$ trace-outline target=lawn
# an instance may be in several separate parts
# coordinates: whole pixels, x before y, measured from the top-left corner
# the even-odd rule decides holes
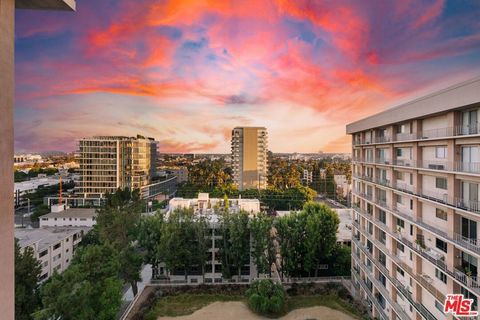
[[[179,294],[181,295],[168,296],[159,298],[155,305],[147,314],[145,318],[147,320],[155,320],[159,317],[164,316],[177,316],[188,315],[214,302],[241,301],[246,301],[245,296],[238,296],[215,294]]]
[[[289,296],[286,301],[286,311],[287,313],[296,309],[313,307],[316,306],[324,306],[332,309],[337,310],[350,315],[355,318],[362,319],[357,310],[351,305],[337,296],[333,295],[311,295],[307,296],[301,295],[296,296]]]
[[[168,296],[158,299],[155,305],[147,314],[145,320],[156,320],[158,317],[165,316],[173,317],[178,316],[188,315],[214,302],[240,301],[246,303],[246,298],[243,296],[238,296],[214,294],[179,294],[181,295]],[[300,296],[291,296],[286,299],[286,314],[296,309],[318,306],[323,306],[343,312],[357,319],[361,319],[361,317],[353,307],[338,297],[333,295],[320,295]]]

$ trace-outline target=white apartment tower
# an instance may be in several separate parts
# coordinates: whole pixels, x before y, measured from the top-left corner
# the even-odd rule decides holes
[[[480,77],[412,101],[348,125],[347,133],[352,135],[353,175],[353,205],[352,278],[357,296],[368,303],[372,317],[383,319],[452,319],[442,312],[446,294],[461,294],[474,300],[475,309],[480,293],[478,279],[480,256],[480,242],[478,238],[480,223],[480,129],[478,124],[480,108]]]
[[[80,197],[87,198],[102,198],[106,192],[114,192],[119,188],[139,189],[152,183],[152,179],[156,171],[157,143],[153,138],[146,138],[142,136],[133,137],[113,136],[97,136],[92,138],[84,138],[79,141],[79,150],[77,155],[79,162],[80,179],[75,188],[76,192]]]
[[[268,142],[267,129],[264,127],[237,127],[232,130],[232,140],[231,144],[232,152],[232,164],[235,184],[240,190],[251,189],[265,189],[267,185],[267,156]]]

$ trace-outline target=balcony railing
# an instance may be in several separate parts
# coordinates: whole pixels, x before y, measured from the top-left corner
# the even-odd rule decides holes
[[[377,299],[375,298],[365,282],[362,280],[357,279],[355,273],[354,276],[356,279],[358,283],[360,283],[361,286],[364,291],[368,296],[370,300],[371,301],[372,301],[375,306],[377,310],[380,315],[380,318],[384,320],[388,320],[389,318],[385,313],[384,309],[382,307],[379,303]]]
[[[382,223],[382,227],[393,237],[399,240],[405,245],[425,258],[441,270],[473,290],[480,294],[480,287],[477,281],[477,276],[468,277],[466,274],[455,268],[455,270],[450,270],[442,259],[437,258],[429,252],[428,248],[423,249],[421,245],[416,243],[414,244],[399,233],[392,231],[389,227]],[[353,208],[356,210],[369,220],[374,220],[378,224],[379,220],[369,215],[365,215],[364,210],[359,210],[355,207]],[[367,236],[370,240],[378,245],[380,242],[375,239],[371,238],[368,234],[368,232],[364,231],[363,234]],[[353,225],[362,232],[363,230],[358,223],[354,222]],[[438,234],[446,238],[446,234],[442,232]],[[415,221],[413,218],[407,218],[411,221]]]
[[[424,222],[421,218],[417,218],[411,215],[407,214],[400,210],[395,206],[392,207],[388,205],[386,201],[381,200],[373,201],[382,208],[389,211],[394,212],[398,216],[405,219],[414,224],[420,227],[433,233],[441,236],[445,239],[450,241],[456,244],[465,249],[475,252],[480,253],[480,239],[473,239],[465,237],[457,233],[453,233],[453,236],[449,236],[447,233],[428,224]],[[355,205],[351,206],[356,210],[371,216],[371,214],[362,209]],[[377,222],[382,222],[377,219],[376,218]]]
[[[368,269],[368,267],[354,256],[355,261],[360,265],[360,267],[365,273],[370,275],[371,282],[372,281],[375,285],[375,287],[382,295],[394,309],[396,314],[399,315],[400,319],[410,319],[408,316],[398,303],[392,301],[389,293],[387,290],[379,280],[375,278],[374,274],[373,274],[372,270]],[[384,310],[384,308],[380,307],[380,310]],[[377,299],[374,300],[378,301]]]
[[[355,244],[362,249],[363,252],[374,262],[377,267],[390,281],[395,288],[421,313],[423,317],[429,320],[434,320],[437,318],[432,314],[419,302],[415,301],[411,293],[404,284],[394,277],[390,276],[389,271],[383,266],[378,264],[371,254],[363,249],[363,246],[359,242],[354,240]],[[430,288],[425,286],[423,282],[422,284],[425,288],[432,290],[431,292],[435,297],[441,301],[444,301],[444,296],[434,288],[430,284]],[[395,260],[391,254],[388,254],[392,260]],[[415,279],[419,280],[417,276],[414,276]],[[399,265],[398,261],[394,261],[398,264]],[[412,277],[414,272],[411,272]],[[408,269],[407,272],[412,270]]]
[[[393,139],[388,136],[375,137],[369,140],[365,139],[356,139],[353,141],[353,145],[357,145],[379,143],[384,143],[396,141],[421,140],[456,136],[475,135],[480,134],[480,124],[477,123],[472,125],[458,125],[451,127],[445,127],[430,129],[412,133],[399,133],[395,134]]]
[[[477,213],[480,213],[480,202],[477,200],[471,200],[465,199],[461,197],[453,197],[449,196],[446,192],[442,193],[425,190],[419,190],[411,185],[403,183],[391,183],[391,180],[385,179],[380,182],[375,181],[379,184],[393,189],[395,189],[404,192],[448,206],[454,207],[454,208]],[[367,200],[371,200],[370,198]]]

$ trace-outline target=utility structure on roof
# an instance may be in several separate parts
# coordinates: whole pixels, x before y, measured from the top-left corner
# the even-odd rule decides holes
[[[14,288],[14,221],[13,194],[14,182],[12,168],[13,168],[14,144],[13,112],[14,104],[14,25],[15,9],[30,9],[74,11],[76,2],[72,0],[0,0],[0,86],[2,90],[0,97],[0,145],[0,175],[1,179],[0,188],[0,255],[2,263],[0,263],[0,307],[2,319],[14,319],[14,299],[15,295]]]

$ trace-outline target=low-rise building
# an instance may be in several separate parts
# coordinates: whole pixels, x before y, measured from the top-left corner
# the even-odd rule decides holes
[[[51,213],[44,215],[40,217],[40,227],[92,227],[96,224],[96,220],[97,214],[95,208],[70,208],[64,204],[62,205],[51,205]]]
[[[197,198],[192,199],[176,198],[172,198],[169,202],[169,212],[173,211],[179,208],[190,208],[194,209],[194,212],[202,214],[211,212],[213,213],[215,207],[224,206],[224,199],[216,198],[209,198],[209,193],[199,193]],[[255,214],[260,212],[260,201],[257,199],[246,199],[238,198],[236,199],[228,199],[228,204],[230,212],[238,213],[242,210],[247,212],[250,214]]]
[[[34,256],[40,261],[42,269],[40,279],[41,283],[50,278],[54,272],[62,273],[70,264],[74,253],[83,236],[91,228],[57,228],[48,227],[44,228],[39,228],[15,229],[15,237],[18,241],[20,248],[23,249],[30,246],[33,250]]]

